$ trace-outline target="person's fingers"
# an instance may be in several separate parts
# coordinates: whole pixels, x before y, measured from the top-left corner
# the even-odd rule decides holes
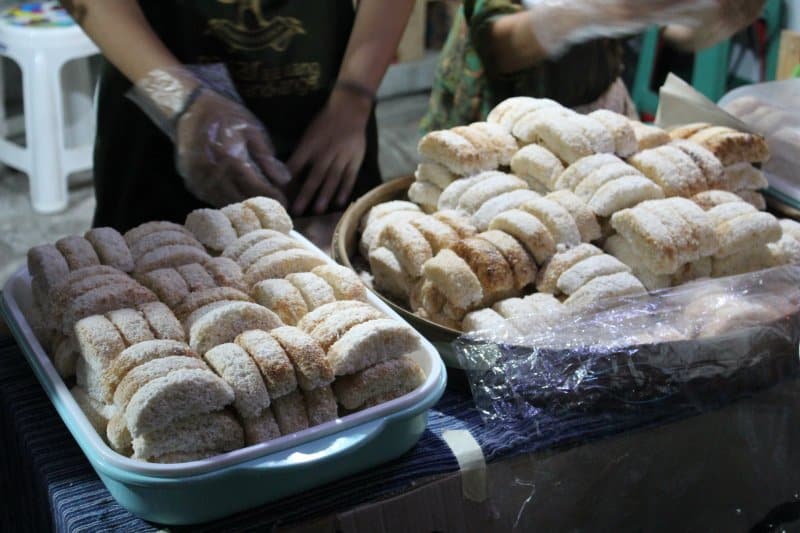
[[[309,164],[313,153],[316,151],[315,142],[304,135],[287,162],[287,168],[292,176],[296,176],[302,172],[305,167]]]
[[[327,209],[334,195],[342,182],[344,173],[348,163],[348,159],[340,155],[332,163],[323,183],[314,205],[314,212],[318,215],[324,213]]]
[[[344,207],[350,198],[356,182],[358,174],[362,161],[356,159],[352,159],[344,170],[343,181],[338,193],[336,203],[338,207]]]
[[[242,195],[232,178],[233,173],[229,165],[223,163],[216,171],[205,173],[201,177],[197,177],[192,181],[196,190],[190,191],[200,199],[216,207],[220,207],[243,200]]]
[[[285,205],[285,198],[282,192],[265,178],[254,164],[249,162],[237,162],[232,166],[232,178],[238,190],[244,198],[248,198],[258,196],[266,196],[274,198]]]
[[[326,153],[319,159],[315,161],[293,205],[292,210],[295,215],[299,215],[303,214],[325,178],[333,161],[333,156]]]
[[[256,131],[249,134],[247,142],[248,149],[251,158],[269,180],[280,186],[285,186],[291,181],[292,175],[284,164],[274,156],[274,151],[268,138],[264,132]]]

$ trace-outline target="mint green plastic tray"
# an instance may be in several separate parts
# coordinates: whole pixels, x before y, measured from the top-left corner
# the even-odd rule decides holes
[[[423,349],[411,355],[419,363],[426,375],[426,380],[418,389],[400,398],[291,435],[200,461],[170,465],[144,463],[120,455],[110,449],[95,431],[77,404],[36,337],[26,317],[30,316],[31,302],[30,277],[23,267],[13,275],[4,286],[0,307],[5,319],[31,367],[68,429],[111,494],[123,507],[143,519],[167,525],[191,524],[208,521],[285,497],[347,476],[395,458],[414,446],[427,425],[427,411],[439,400],[446,387],[446,370],[435,349],[427,340],[422,339]],[[392,317],[402,319],[375,297],[372,303]]]

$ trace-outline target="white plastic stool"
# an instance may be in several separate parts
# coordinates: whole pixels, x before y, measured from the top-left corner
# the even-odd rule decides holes
[[[0,161],[29,175],[31,200],[34,210],[41,213],[51,213],[66,209],[68,202],[67,178],[70,173],[91,169],[95,124],[93,105],[93,86],[88,59],[100,52],[77,24],[63,27],[16,26],[0,18],[0,54],[16,62],[19,66],[22,74],[26,140],[26,146],[22,147],[6,139],[0,139]],[[83,60],[64,69],[65,64],[74,60]]]

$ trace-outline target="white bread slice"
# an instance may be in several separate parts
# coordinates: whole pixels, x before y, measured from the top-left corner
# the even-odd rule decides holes
[[[399,261],[393,252],[384,247],[378,247],[371,251],[369,255],[370,269],[374,278],[374,286],[377,291],[388,296],[402,301],[408,298],[414,280],[403,268]]]
[[[237,239],[237,233],[230,221],[222,212],[216,209],[203,208],[192,211],[188,214],[185,220],[185,228],[200,242],[211,251],[220,252]],[[129,233],[125,235],[130,245],[133,245],[132,241],[141,239],[145,235],[132,236],[128,238]]]
[[[410,185],[407,194],[409,200],[420,206],[424,212],[429,214],[435,212],[438,208],[438,201],[443,189],[426,182],[416,181]]]
[[[93,315],[79,321],[74,327],[74,337],[82,357],[89,366],[100,371],[107,367],[126,347],[125,341],[111,321],[101,315]]]
[[[269,229],[260,229],[246,234],[232,242],[226,246],[221,256],[237,261],[242,254],[260,241],[279,236],[282,236],[281,232]]]
[[[517,177],[512,175],[494,171],[490,171],[477,175],[482,178],[467,189],[460,197],[456,206],[456,210],[465,212],[470,215],[475,213],[485,202],[501,194],[515,190],[527,189],[528,187],[525,181]]]
[[[513,209],[500,214],[491,221],[488,229],[502,231],[510,235],[520,242],[535,259],[540,266],[556,253],[556,243],[546,226],[536,217],[529,212],[518,209]]]
[[[242,332],[253,329],[271,330],[283,325],[278,315],[260,305],[247,302],[234,302],[210,311],[198,319],[191,327],[189,334],[189,345],[200,354],[204,354],[215,346],[233,341]]]
[[[246,350],[258,367],[264,380],[269,395],[272,400],[284,396],[297,388],[297,380],[294,368],[291,361],[285,351],[276,339],[263,330],[250,330],[242,333],[235,338],[235,343]]]
[[[450,226],[436,218],[431,216],[427,216],[418,218],[409,222],[413,226],[423,235],[430,245],[434,255],[440,251],[453,245],[459,238],[457,232]]]
[[[209,370],[197,369],[179,369],[149,382],[141,387],[131,398],[125,411],[125,417],[128,429],[134,439],[160,429],[167,428],[171,430],[177,429],[174,425],[178,420],[194,415],[201,415],[219,411],[234,401],[235,395],[231,387],[222,379]]]
[[[539,271],[536,283],[538,292],[552,294],[557,291],[557,283],[563,273],[576,264],[590,257],[597,256],[602,254],[602,250],[591,244],[585,243],[575,247],[555,254]]]
[[[322,305],[336,301],[336,297],[332,287],[322,278],[310,272],[297,273],[289,274],[285,279],[298,289],[305,302],[307,308],[312,310]]]
[[[137,260],[153,250],[164,246],[173,245],[186,245],[195,247],[204,251],[203,245],[193,236],[181,231],[171,230],[165,230],[148,234],[140,239],[129,249],[133,260]]]
[[[370,306],[353,308],[344,313],[333,313],[328,316],[320,323],[309,332],[309,335],[319,343],[321,348],[325,351],[350,329],[354,326],[367,321],[382,318],[386,318],[384,314],[378,310]]]
[[[424,263],[433,256],[432,248],[421,232],[409,223],[399,223],[385,227],[378,238],[377,245],[386,248],[392,252],[400,263],[404,271],[414,278],[418,278],[421,274]]]
[[[289,274],[297,272],[306,272],[321,264],[325,264],[325,260],[313,253],[303,249],[290,249],[276,252],[260,259],[245,271],[245,282],[251,287],[256,283],[265,279],[285,278]]]
[[[217,287],[215,288],[198,291],[188,294],[174,310],[175,315],[179,320],[184,320],[195,311],[202,307],[214,302],[224,300],[233,301],[252,302],[252,299],[245,293],[237,289],[230,287]]]
[[[99,259],[101,264],[111,266],[125,272],[132,272],[134,265],[132,254],[122,235],[115,229],[108,227],[100,227],[89,230],[84,234],[84,238],[92,245]]]
[[[354,271],[341,265],[331,264],[325,264],[314,268],[311,272],[325,280],[332,288],[334,292],[336,300],[356,300],[367,301],[367,290],[364,284]]]
[[[402,390],[406,393],[412,391],[424,382],[425,376],[423,371],[413,359],[406,357],[400,357],[392,360],[382,362],[351,375],[341,377],[334,382],[333,391],[339,403],[348,410],[356,410],[372,398],[398,390]]]
[[[420,348],[419,335],[407,325],[392,319],[377,319],[354,326],[337,341],[329,350],[327,356],[336,376],[351,374],[380,362],[412,353]]]
[[[559,204],[544,197],[527,202],[520,207],[520,209],[532,214],[542,222],[547,228],[549,232],[553,237],[556,245],[564,245],[568,247],[574,247],[581,243],[581,235],[576,223],[568,211]]]
[[[142,386],[156,378],[165,376],[171,372],[180,369],[209,369],[204,361],[196,357],[176,356],[167,356],[148,361],[130,370],[119,383],[113,395],[113,403],[118,409],[125,410],[131,398]]]
[[[255,230],[261,229],[261,223],[254,211],[247,207],[242,203],[234,203],[221,208],[220,211],[228,218],[239,237]]]
[[[622,272],[632,272],[629,267],[611,255],[603,254],[593,256],[585,259],[572,266],[559,277],[557,285],[559,290],[566,295],[570,295],[576,292],[582,287],[594,278],[615,274]]]
[[[271,198],[265,197],[252,197],[242,201],[243,205],[251,210],[257,217],[260,223],[261,228],[274,230],[283,233],[289,233],[293,227],[292,221],[285,209],[279,202]]]
[[[499,195],[486,201],[470,218],[471,221],[479,231],[486,231],[494,218],[504,212],[516,208],[529,201],[540,197],[539,193],[526,189],[517,189]]]
[[[569,190],[563,189],[548,194],[545,198],[559,204],[570,214],[578,228],[582,242],[590,242],[602,238],[602,229],[594,213],[589,206]]]
[[[309,428],[309,423],[308,416],[303,396],[297,389],[289,394],[276,399],[273,403],[272,410],[280,430],[281,435],[287,435]]]
[[[294,249],[300,249],[301,245],[297,241],[286,235],[280,233],[271,237],[259,240],[238,256],[236,261],[244,273],[253,265],[261,259],[279,251]]]
[[[285,351],[294,367],[299,388],[305,390],[310,390],[330,384],[335,379],[332,367],[319,343],[307,333],[295,327],[285,326],[273,329],[269,332],[278,342]]]
[[[646,290],[639,280],[628,272],[621,272],[612,275],[596,277],[572,294],[564,303],[569,311],[575,313],[581,312],[589,308],[605,304],[607,300],[623,297],[646,294]]]
[[[280,318],[282,322],[288,325],[295,325],[309,310],[301,292],[287,279],[272,279],[259,282],[253,288],[252,293],[257,303],[275,312]]]
[[[558,177],[563,173],[564,167],[562,163],[552,152],[537,144],[531,144],[519,150],[511,160],[511,170],[517,176],[526,180],[530,188],[535,190],[541,188],[552,190]]]
[[[220,411],[199,416],[191,415],[175,420],[170,426],[142,435],[137,435],[132,442],[134,452],[133,459],[148,460],[155,458],[161,458],[175,454],[189,454],[209,450],[213,450],[220,454],[240,448],[244,446],[244,433],[240,424],[233,416],[226,412]]]
[[[451,250],[447,249],[441,251],[433,258],[425,263],[423,271],[425,279],[433,282],[447,299],[459,307],[470,308],[483,300],[484,292],[480,281],[467,262]]]
[[[184,342],[186,340],[184,331],[179,321],[168,307],[164,304],[160,302],[149,302],[136,307],[141,311],[156,339],[173,340]]]
[[[85,238],[71,234],[56,241],[55,245],[66,261],[71,271],[94,265],[99,265],[100,261],[95,251],[91,245]]]
[[[247,446],[269,441],[277,438],[281,436],[280,430],[271,409],[267,408],[255,418],[240,418],[241,423],[244,430],[245,442]]]
[[[477,235],[476,238],[484,240],[490,243],[499,251],[511,268],[515,282],[515,288],[521,290],[535,282],[537,271],[537,267],[534,258],[527,252],[522,244],[510,235],[504,232],[495,230],[490,230]],[[465,308],[468,306],[460,306]]]
[[[338,410],[336,398],[330,385],[326,385],[309,391],[301,390],[303,396],[310,427],[337,419],[338,414]]]
[[[421,162],[418,166],[415,172],[416,181],[424,183],[429,183],[443,190],[459,177],[440,164],[427,162]],[[369,221],[368,215],[361,222]]]
[[[229,384],[234,392],[234,407],[241,418],[255,418],[269,407],[270,399],[259,369],[248,353],[241,347],[233,343],[227,343],[215,347],[205,353],[204,358],[215,372],[219,376]]]

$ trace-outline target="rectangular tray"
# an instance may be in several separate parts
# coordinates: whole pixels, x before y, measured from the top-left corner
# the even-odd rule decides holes
[[[5,283],[0,307],[12,332],[27,360],[65,424],[108,489],[124,508],[145,519],[165,524],[189,524],[207,521],[309,489],[393,459],[413,446],[425,429],[428,409],[438,401],[446,386],[446,370],[434,347],[420,335],[422,349],[410,355],[418,362],[426,375],[424,383],[414,391],[402,397],[290,435],[199,461],[166,465],[146,463],[128,458],[114,452],[95,431],[53,366],[50,359],[35,335],[28,320],[32,307],[30,276],[23,266]],[[370,303],[397,321],[403,319],[372,293],[368,293]],[[292,236],[306,248],[333,264],[333,260],[295,231]]]

